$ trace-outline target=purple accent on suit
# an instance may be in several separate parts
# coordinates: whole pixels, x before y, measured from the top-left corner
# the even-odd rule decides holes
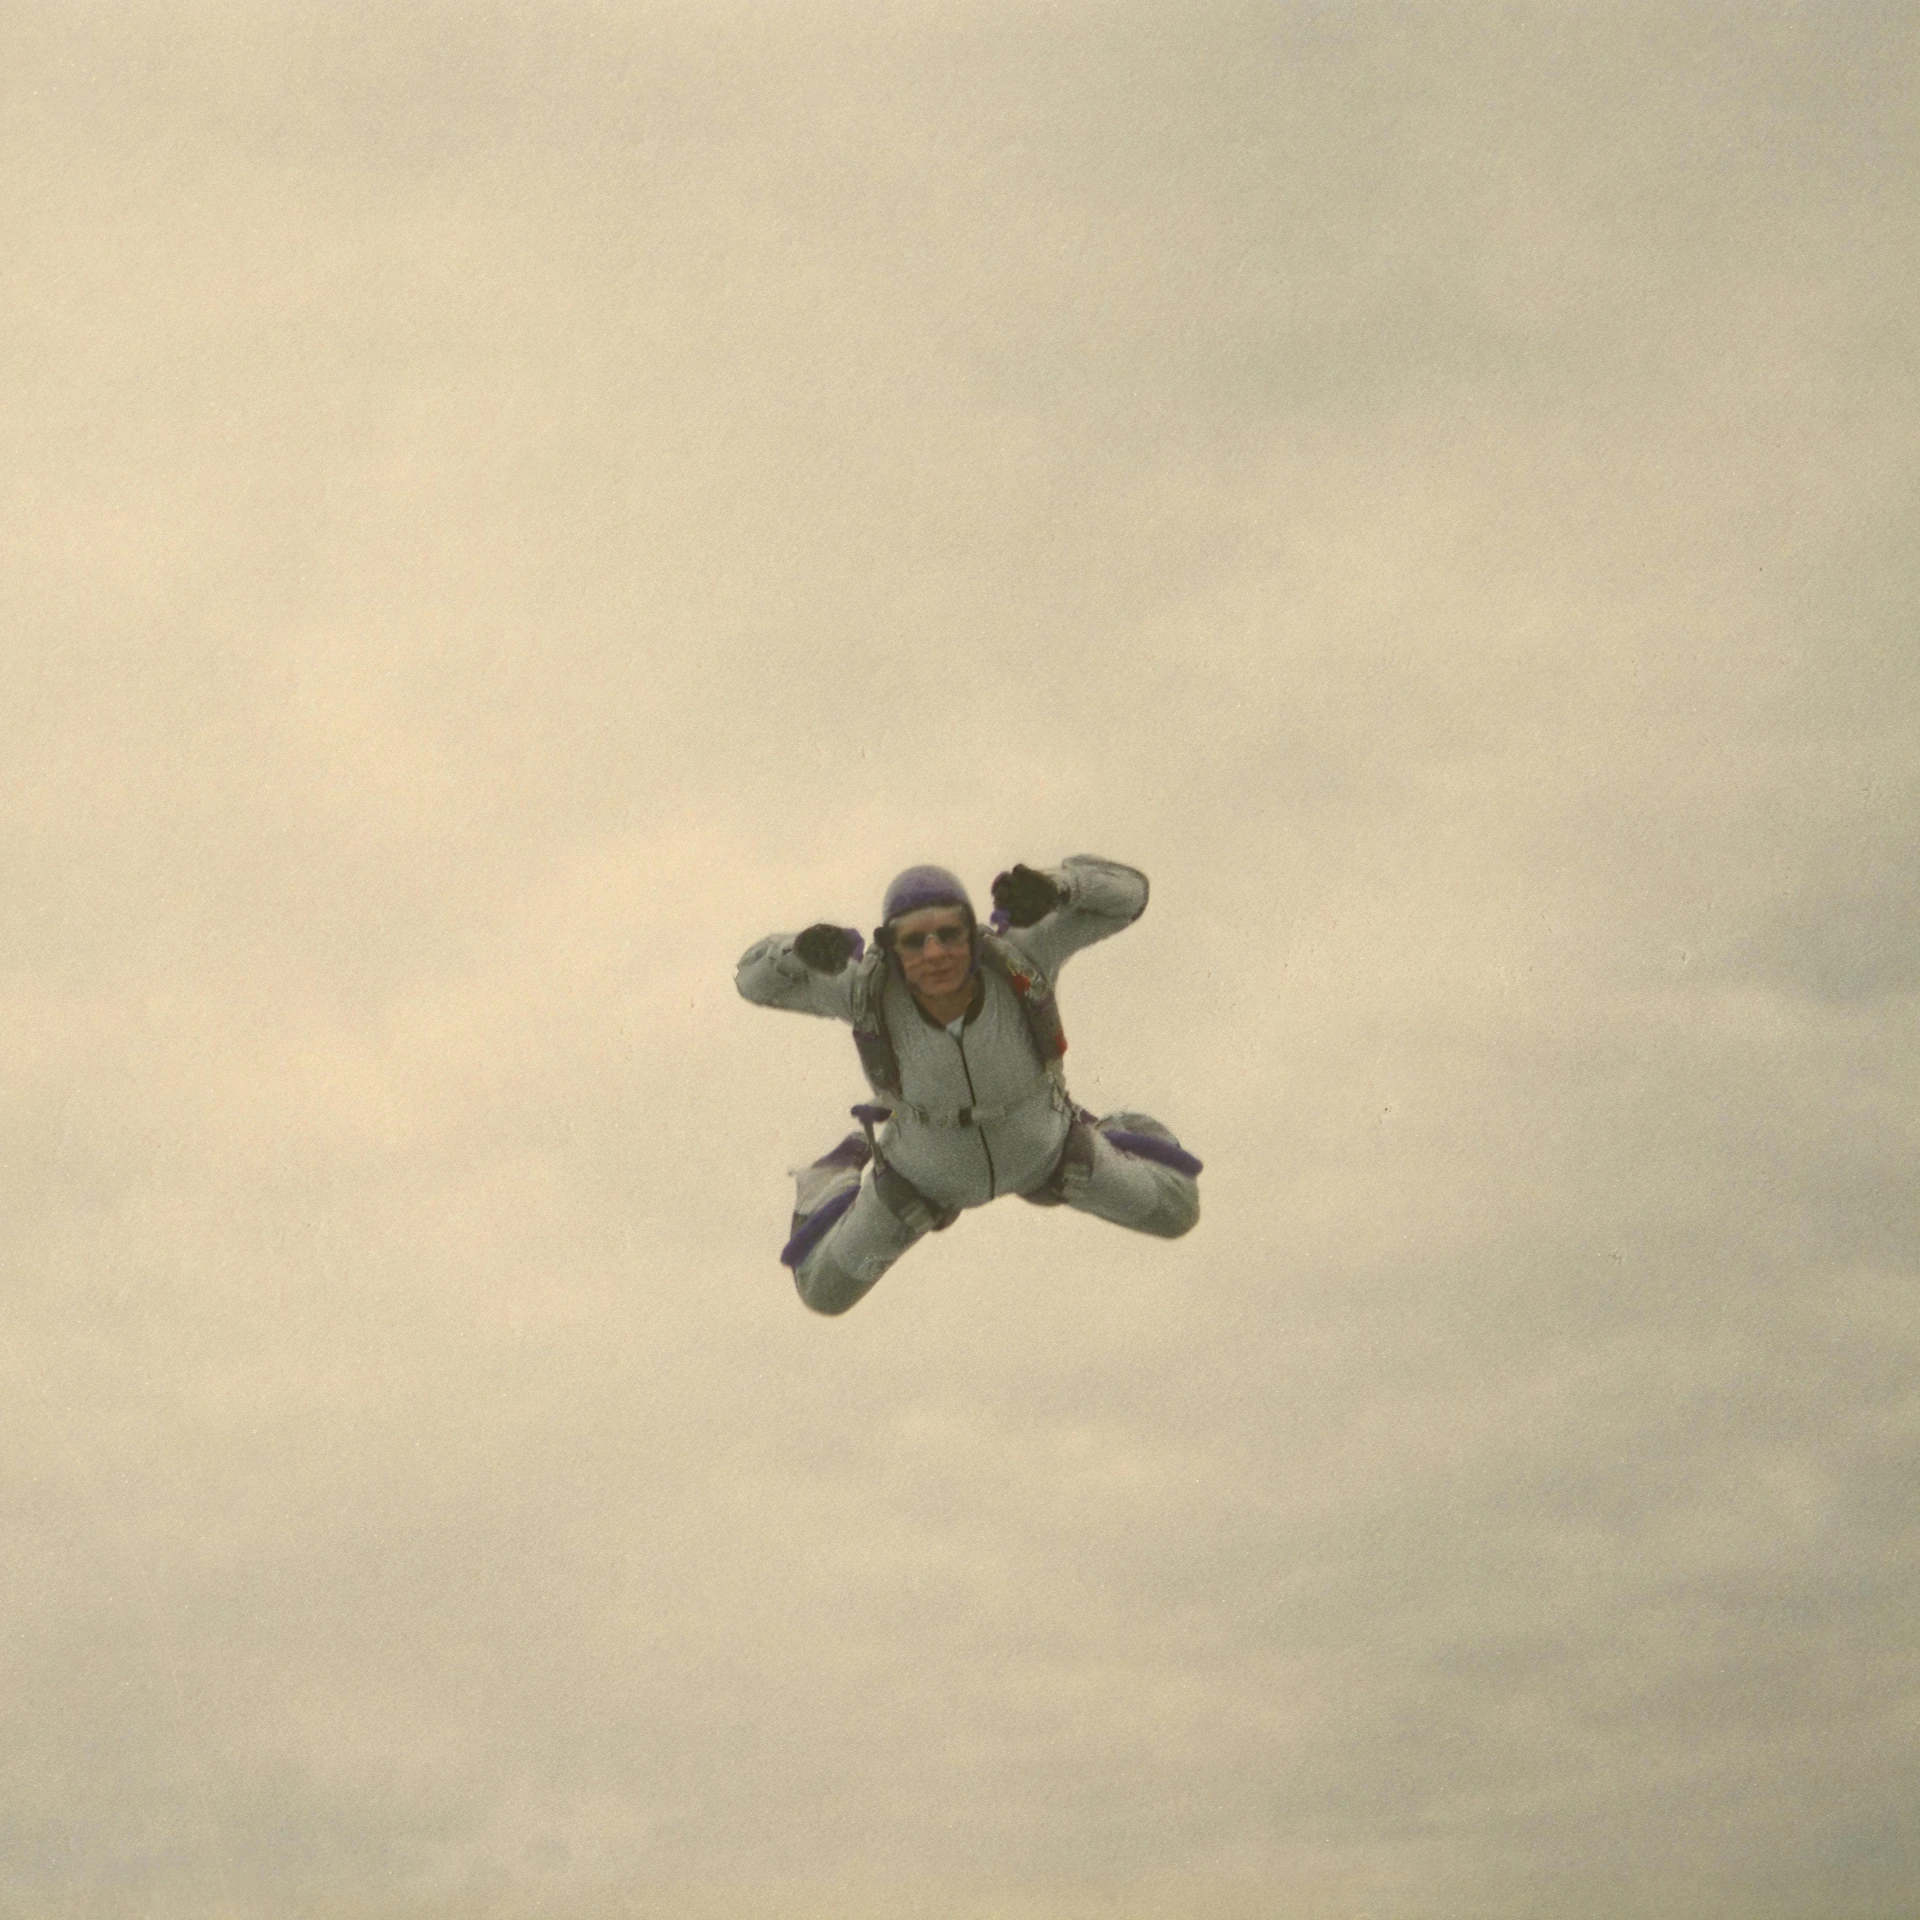
[[[797,1228],[779,1256],[782,1263],[791,1269],[797,1269],[806,1257],[826,1236],[833,1226],[853,1205],[860,1190],[856,1185],[833,1195],[825,1201]]]
[[[862,1135],[849,1135],[813,1163],[817,1167],[864,1167],[870,1157],[870,1147]]]
[[[1196,1177],[1203,1169],[1203,1163],[1176,1144],[1157,1136],[1126,1131],[1107,1131],[1104,1136],[1110,1144],[1123,1152],[1161,1164],[1189,1177]]]

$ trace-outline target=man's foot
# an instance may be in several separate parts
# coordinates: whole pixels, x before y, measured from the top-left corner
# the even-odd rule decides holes
[[[854,1203],[871,1150],[863,1133],[850,1134],[811,1164],[793,1170],[796,1186],[796,1205],[788,1242],[780,1254],[782,1263],[794,1269]]]

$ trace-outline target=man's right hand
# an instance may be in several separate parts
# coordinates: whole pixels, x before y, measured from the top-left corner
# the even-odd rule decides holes
[[[854,951],[853,943],[846,930],[828,923],[817,923],[806,929],[795,938],[793,950],[810,969],[827,974],[837,974],[845,968]]]

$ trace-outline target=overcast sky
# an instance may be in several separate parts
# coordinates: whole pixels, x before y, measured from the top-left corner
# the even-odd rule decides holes
[[[1920,17],[1911,6],[519,5],[14,5],[0,39],[0,1915],[1029,1920],[1457,1920],[1539,1915],[1892,1920],[1920,1886],[1920,1184],[1920,539]],[[1150,874],[1148,915],[1064,978],[1075,1095],[1159,1115],[1205,1162],[1201,1226],[1175,1245],[1009,1202],[922,1244],[845,1320],[809,1317],[779,1264],[797,1164],[836,1141],[863,1086],[845,1033],[740,1002],[731,968],[753,938],[822,918],[870,927],[889,876],[930,858],[969,880],[1085,850]]]

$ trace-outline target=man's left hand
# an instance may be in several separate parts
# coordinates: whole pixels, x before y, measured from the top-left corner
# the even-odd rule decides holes
[[[1062,889],[1045,874],[1018,863],[1010,871],[999,874],[992,883],[992,897],[996,907],[1005,914],[1011,927],[1032,926],[1055,909],[1065,897]]]

